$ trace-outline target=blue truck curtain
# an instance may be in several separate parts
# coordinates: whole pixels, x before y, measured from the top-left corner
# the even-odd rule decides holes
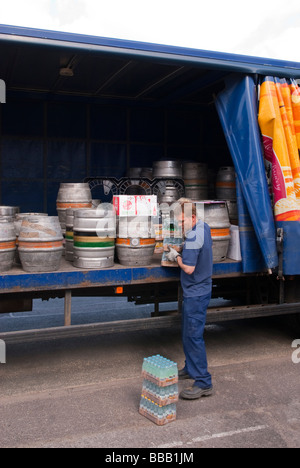
[[[255,83],[252,77],[235,75],[228,78],[225,89],[216,97],[216,106],[236,171],[240,189],[239,200],[239,214],[248,211],[247,228],[251,220],[260,250],[256,260],[249,261],[249,255],[253,255],[253,236],[251,241],[245,237],[242,230],[242,254],[246,255],[243,265],[243,272],[248,273],[262,270],[262,258],[266,268],[271,269],[278,266],[278,257],[276,243],[276,229],[274,221],[273,211],[265,173],[264,158],[258,121],[258,114],[256,88]]]

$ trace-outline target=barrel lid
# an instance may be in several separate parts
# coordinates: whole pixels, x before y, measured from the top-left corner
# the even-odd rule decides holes
[[[171,168],[175,166],[179,167],[183,166],[182,165],[181,161],[175,160],[158,160],[160,161],[155,161],[153,164],[154,167],[158,166],[169,167]]]
[[[74,217],[77,218],[97,218],[110,217],[115,216],[113,205],[112,204],[110,209],[110,207],[105,207],[102,205],[98,205],[100,206],[96,209],[79,209],[75,211],[74,212]]]
[[[89,184],[87,183],[61,183],[60,186],[60,188],[89,188]]]
[[[0,206],[0,215],[3,216],[13,216],[20,211],[19,207],[7,206]]]

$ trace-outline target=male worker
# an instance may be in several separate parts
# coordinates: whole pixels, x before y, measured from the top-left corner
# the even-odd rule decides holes
[[[186,359],[185,367],[179,373],[179,380],[190,379],[195,380],[194,386],[186,389],[180,394],[180,398],[192,400],[212,394],[212,379],[207,367],[207,360],[205,344],[203,337],[207,310],[212,294],[212,278],[213,264],[211,232],[209,226],[201,220],[197,220],[196,205],[189,199],[180,199],[177,203],[174,212],[176,218],[181,225],[185,242],[181,255],[171,248],[167,256],[169,261],[176,261],[181,269],[181,283],[183,291],[184,304],[183,311],[183,346]]]

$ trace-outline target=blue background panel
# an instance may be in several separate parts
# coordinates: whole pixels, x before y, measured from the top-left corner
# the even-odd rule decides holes
[[[91,145],[91,174],[94,176],[99,176],[116,177],[118,178],[124,176],[126,169],[126,156],[127,148],[125,144],[93,142]]]
[[[152,145],[132,144],[130,147],[130,167],[152,167],[153,161],[159,160],[163,159],[164,153],[164,149],[163,145]]]
[[[36,137],[42,137],[44,133],[44,106],[43,102],[34,101],[28,102],[10,102],[6,106],[1,106],[2,120],[2,134],[14,136],[17,135]]]
[[[62,181],[73,179],[84,179],[86,174],[86,146],[84,141],[49,141],[48,145],[47,158],[48,163],[47,166],[47,175],[49,179],[58,179]]]
[[[4,139],[2,143],[2,178],[15,178],[28,179],[43,178],[44,174],[43,165],[44,167],[43,144],[43,140],[17,139],[13,139]]]
[[[97,106],[92,106],[90,113],[90,136],[92,140],[126,141],[127,137],[127,112],[126,108],[113,106],[114,107],[104,106],[99,106],[95,105]]]
[[[6,181],[2,182],[2,194],[5,204],[9,206],[19,206],[22,213],[23,212],[44,212],[43,199],[43,194],[44,184],[42,180],[20,180],[14,180]]]
[[[130,134],[130,140],[136,142],[163,143],[164,139],[164,115],[162,111],[154,110],[150,109],[132,109],[130,117],[131,121]]]
[[[135,102],[125,104],[121,102],[108,101],[104,104],[85,101],[81,98],[49,100],[44,96],[29,96],[10,97],[7,104],[1,107],[0,174],[0,184],[1,204],[19,206],[23,212],[46,212],[50,215],[56,215],[56,201],[60,183],[65,182],[81,182],[87,177],[110,177],[119,178],[126,177],[129,167],[151,167],[154,161],[163,159],[200,160],[203,152],[203,123],[202,114],[199,110],[191,109],[178,110],[162,108],[146,108],[144,103],[141,107]],[[99,194],[92,195],[99,198]]]
[[[47,117],[47,133],[49,137],[62,138],[86,138],[87,134],[87,113],[85,104],[79,103],[59,102],[57,103],[49,103]]]

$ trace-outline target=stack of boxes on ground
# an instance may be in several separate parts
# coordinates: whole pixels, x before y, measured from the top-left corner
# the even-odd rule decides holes
[[[142,370],[142,377],[144,378],[139,413],[158,425],[161,426],[176,420],[176,404],[179,398],[178,393],[178,368],[177,364],[159,355],[146,358],[145,357]]]

